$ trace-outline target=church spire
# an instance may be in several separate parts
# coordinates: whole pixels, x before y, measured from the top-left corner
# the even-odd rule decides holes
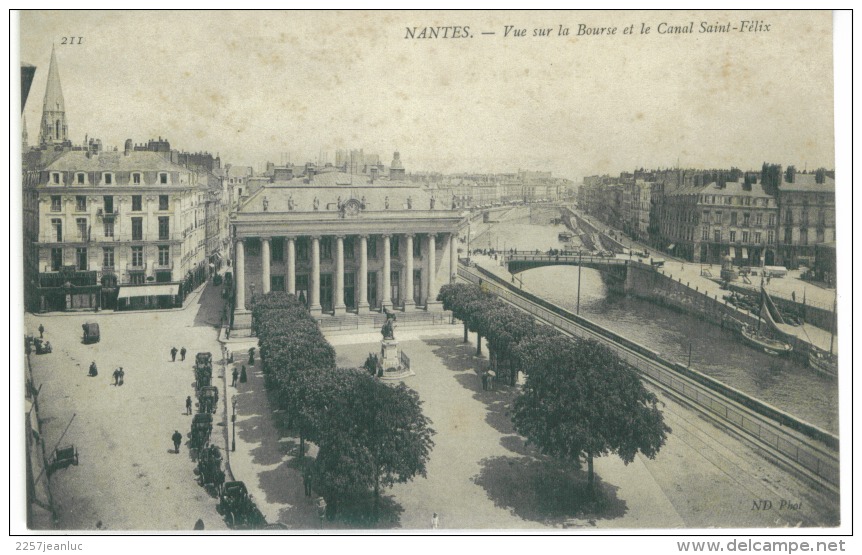
[[[58,144],[68,141],[68,131],[66,119],[64,101],[55,51],[53,45],[44,99],[42,120],[40,128],[40,144]]]

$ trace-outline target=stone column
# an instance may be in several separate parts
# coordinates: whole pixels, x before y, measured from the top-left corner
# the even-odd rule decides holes
[[[271,282],[271,270],[270,266],[271,262],[271,237],[261,237],[262,249],[262,278],[263,282],[262,287],[262,293],[266,294],[270,292]]]
[[[405,270],[405,286],[404,297],[405,295],[404,308],[405,312],[415,308],[413,270],[414,272],[413,247],[414,234],[405,234],[406,259]]]
[[[312,238],[312,271],[310,287],[310,313],[313,315],[319,315],[323,312],[320,302],[320,239],[317,235]]]
[[[334,303],[334,315],[344,314],[347,310],[344,301],[344,236],[336,236],[336,265],[335,280]]]
[[[287,238],[287,245],[288,249],[287,258],[287,291],[291,294],[296,294],[296,282],[295,277],[296,273],[295,254],[295,238]]]
[[[428,248],[428,252],[427,256],[428,260],[427,291],[426,310],[432,310],[439,309],[441,305],[436,299],[437,294],[435,281],[436,261],[436,233],[429,233],[427,241]]]
[[[368,275],[367,244],[368,237],[364,235],[360,237],[360,257],[359,274],[357,282],[358,291],[357,302],[357,313],[364,313],[368,312],[369,306],[367,295],[368,287],[367,279]]]
[[[383,282],[381,302],[382,308],[388,309],[392,309],[391,290],[391,286],[390,282],[391,276],[390,237],[389,235],[383,235],[383,277],[382,275]]]
[[[455,283],[457,276],[458,259],[457,250],[457,240],[458,236],[456,231],[449,235],[450,263],[450,283]]]
[[[236,258],[235,276],[236,286],[235,311],[245,311],[245,283],[244,244],[244,239],[237,239],[235,250]]]

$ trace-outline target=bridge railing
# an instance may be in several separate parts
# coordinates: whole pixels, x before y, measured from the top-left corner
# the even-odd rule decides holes
[[[505,260],[508,262],[559,262],[589,264],[624,265],[630,262],[636,263],[638,262],[611,257],[589,256],[583,256],[568,254],[552,255],[544,254],[512,254],[504,253]]]
[[[837,491],[840,484],[840,472],[837,452],[840,446],[838,437],[683,365],[662,358],[658,353],[527,292],[518,290],[486,270],[477,267],[478,274],[463,268],[459,269],[459,276],[472,284],[481,282],[502,298],[515,306],[572,335],[597,339],[612,348],[624,360],[655,382],[681,396],[701,409],[709,412],[745,435],[753,437],[804,468],[820,482]]]

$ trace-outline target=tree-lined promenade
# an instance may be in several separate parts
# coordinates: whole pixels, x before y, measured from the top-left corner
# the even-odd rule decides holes
[[[477,333],[477,350],[481,350],[481,337],[486,337],[493,372],[515,384],[519,372],[526,373],[526,382],[512,409],[512,418],[515,429],[543,453],[572,462],[578,468],[584,460],[587,464],[590,495],[594,484],[593,458],[615,453],[628,465],[638,452],[651,459],[659,452],[671,430],[664,423],[656,395],[645,389],[636,371],[607,348],[597,342],[569,337],[555,329],[536,322],[533,318],[500,300],[479,286],[471,284],[449,284],[442,287],[438,299],[464,323],[466,343],[468,329]]]
[[[260,356],[267,387],[272,393],[278,408],[285,412],[289,424],[300,436],[300,459],[304,454],[305,440],[315,443],[319,449],[308,471],[315,490],[325,499],[329,518],[333,518],[342,504],[356,502],[373,492],[375,519],[381,489],[426,474],[426,464],[433,446],[431,421],[423,415],[418,395],[403,384],[389,385],[377,380],[364,370],[336,368],[335,352],[303,304],[294,295],[274,292],[255,298],[253,306],[253,328],[259,340]]]
[[[318,445],[317,455],[303,472],[326,501],[328,516],[333,518],[341,506],[361,503],[373,495],[373,519],[377,518],[380,490],[424,475],[433,446],[431,421],[423,414],[418,394],[403,384],[390,385],[378,380],[371,371],[337,367],[335,352],[302,302],[288,293],[270,293],[256,298],[253,305],[253,330],[258,337],[264,376],[277,408],[284,412],[289,427],[300,437],[300,459],[304,457],[306,440]],[[464,323],[465,329],[479,334],[478,349],[485,336],[494,371],[514,384],[520,371],[526,375],[526,383],[510,409],[514,428],[542,453],[570,462],[575,470],[587,463],[587,497],[595,498],[593,458],[616,453],[627,465],[639,453],[654,459],[671,429],[664,424],[656,396],[645,389],[635,371],[606,348],[595,342],[570,338],[506,304],[475,284],[452,284],[442,288],[438,299]]]

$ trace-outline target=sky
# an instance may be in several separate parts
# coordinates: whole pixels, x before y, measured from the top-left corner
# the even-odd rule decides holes
[[[21,12],[20,17],[20,59],[38,67],[25,111],[30,143],[36,143],[52,43],[56,48],[71,140],[80,144],[86,135],[121,148],[127,137],[138,143],[162,136],[177,149],[218,153],[224,163],[260,166],[266,161],[316,162],[322,151],[331,163],[336,149],[363,148],[388,164],[398,149],[407,171],[506,172],[520,169],[545,170],[570,179],[647,167],[759,168],[763,160],[801,168],[834,167],[831,15],[827,12],[313,12],[78,12]],[[408,27],[416,37],[426,26],[456,26],[471,38],[406,39]],[[770,30],[699,33],[702,24],[740,26],[742,20],[765,22]],[[684,29],[691,24],[695,33],[658,33],[669,25]],[[526,30],[526,36],[505,35],[506,26]],[[80,44],[62,44],[63,37],[83,37]],[[534,29],[552,29],[550,36],[534,36]],[[602,34],[579,34],[579,30],[603,28]]]

